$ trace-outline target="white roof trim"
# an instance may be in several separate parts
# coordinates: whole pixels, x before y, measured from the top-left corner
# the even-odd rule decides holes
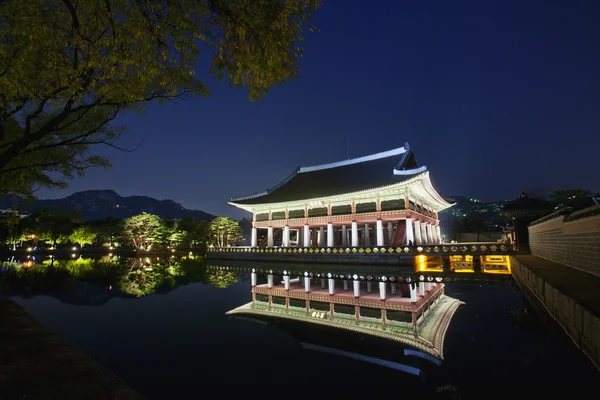
[[[347,160],[324,164],[299,168],[297,173],[302,173],[338,167],[348,165],[375,160],[396,155],[402,154],[406,152],[406,148],[404,146],[398,148],[374,154]]]
[[[423,172],[427,170],[427,167],[425,166],[421,166],[421,167],[413,169],[403,170],[398,170],[394,168],[393,173],[395,175],[409,175]]]
[[[257,193],[253,194],[239,197],[232,198],[231,200],[234,201],[241,201],[259,197],[267,195],[269,192],[267,191],[263,191],[265,192]]]

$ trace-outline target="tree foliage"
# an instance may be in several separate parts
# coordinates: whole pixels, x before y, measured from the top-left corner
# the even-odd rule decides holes
[[[97,234],[91,227],[86,225],[82,225],[74,229],[69,238],[72,243],[77,243],[82,247],[87,244],[93,244],[96,238]]]
[[[6,242],[12,246],[13,250],[16,249],[16,245],[26,239],[26,225],[24,220],[16,213],[8,213],[0,216],[0,225],[3,229],[4,235],[0,235]]]
[[[136,249],[146,249],[150,247],[157,237],[161,226],[161,221],[159,216],[145,212],[131,217],[124,220],[123,228],[123,232],[126,240],[133,244]]]
[[[243,241],[243,236],[239,222],[228,217],[221,216],[212,220],[210,226],[211,240],[213,245],[219,247],[223,247],[237,245]]]
[[[92,154],[89,147],[98,144],[120,148],[119,140],[124,132],[113,120],[125,110],[141,111],[147,102],[210,94],[204,84],[194,76],[198,58],[201,53],[211,58],[210,71],[215,77],[226,79],[231,86],[248,88],[250,99],[257,99],[265,95],[271,87],[298,75],[297,58],[302,55],[303,30],[321,0],[180,0],[167,2],[156,0],[2,0],[0,4],[0,193],[32,194],[36,186],[65,187],[65,179],[83,174],[87,167],[109,165],[108,159]]]

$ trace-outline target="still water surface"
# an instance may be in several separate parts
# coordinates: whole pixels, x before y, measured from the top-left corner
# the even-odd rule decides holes
[[[466,302],[458,310],[451,321],[445,338],[444,359],[440,367],[421,360],[425,376],[416,377],[394,370],[339,356],[303,349],[299,343],[307,341],[396,361],[404,349],[398,344],[351,332],[303,323],[230,317],[224,313],[251,300],[249,277],[243,273],[210,271],[199,259],[87,259],[35,262],[28,260],[4,266],[0,278],[0,288],[47,327],[79,347],[150,399],[187,398],[205,385],[249,383],[264,385],[308,382],[323,383],[332,378],[359,380],[367,385],[384,382],[402,387],[404,392],[432,393],[445,397],[461,394],[507,391],[518,394],[526,387],[534,391],[548,391],[559,385],[568,385],[579,390],[592,385],[600,374],[562,333],[546,323],[526,304],[520,290],[514,285],[446,284],[446,294]]]

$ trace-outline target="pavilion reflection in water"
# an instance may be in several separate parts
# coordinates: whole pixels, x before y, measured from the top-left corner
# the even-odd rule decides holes
[[[229,311],[229,315],[248,315],[289,320],[327,326],[394,341],[441,361],[444,357],[444,338],[454,313],[463,302],[444,294],[445,282],[464,282],[470,279],[479,283],[483,278],[493,282],[501,278],[505,281],[510,280],[510,264],[507,256],[454,256],[449,258],[416,256],[414,265],[380,266],[369,267],[360,266],[279,264],[261,264],[245,263],[243,269],[251,273],[251,302]],[[239,264],[226,264],[207,266],[214,269],[240,269]]]

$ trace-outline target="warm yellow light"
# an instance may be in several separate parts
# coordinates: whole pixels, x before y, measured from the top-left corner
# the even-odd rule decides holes
[[[29,251],[29,252],[33,250],[30,246],[28,249],[27,247],[27,251]]]
[[[78,248],[74,246],[72,249],[74,251],[78,250],[76,249]]]

